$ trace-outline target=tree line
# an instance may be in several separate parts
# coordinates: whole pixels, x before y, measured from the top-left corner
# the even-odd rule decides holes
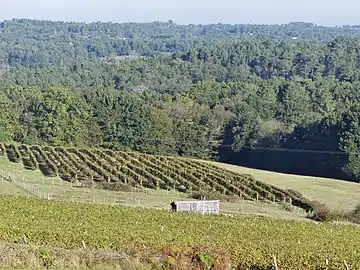
[[[349,36],[360,37],[360,26],[352,25],[337,27],[325,27],[307,23],[297,22],[281,25],[233,25],[223,24],[201,25],[179,25],[172,22],[132,23],[111,23],[97,22],[88,24],[84,23],[43,21],[23,19],[12,20],[0,22],[0,70],[7,70],[15,67],[46,67],[73,64],[79,61],[109,58],[121,58],[125,56],[137,57],[142,56],[151,56],[157,54],[184,52],[188,50],[218,43],[220,41],[249,40],[268,40],[290,42],[296,42],[300,39],[319,43],[327,43],[338,37]]]
[[[35,57],[31,65],[21,63],[2,73],[0,77],[0,140],[34,144],[99,147],[121,150],[128,149],[157,154],[166,154],[218,159],[233,162],[240,157],[246,162],[265,167],[275,160],[282,166],[281,170],[290,172],[299,170],[307,164],[314,166],[310,174],[356,179],[360,177],[360,133],[359,122],[360,102],[359,87],[360,39],[356,37],[339,37],[327,42],[315,42],[309,37],[303,40],[266,38],[233,40],[225,38],[214,29],[231,26],[220,25],[208,26],[178,26],[172,23],[134,24],[89,24],[24,21],[3,22],[2,31],[11,25],[20,31],[51,34],[62,43],[49,41],[50,49],[37,52],[45,57],[43,66]],[[144,39],[161,44],[157,27],[173,34],[189,28],[192,35],[201,29],[211,29],[218,34],[209,34],[208,43],[197,46],[192,44],[164,54],[157,54],[155,48],[150,48],[151,54],[142,51],[142,56],[126,59],[112,58],[71,57],[71,61],[66,60],[71,50],[61,47],[68,39],[58,34],[66,30],[73,41],[77,35],[95,33],[117,37],[121,31],[133,36],[144,34]],[[256,153],[257,148],[314,151],[291,157],[278,152]],[[343,33],[356,31],[356,27],[344,28],[318,28],[313,25],[293,24],[301,28]],[[46,54],[53,51],[50,46],[58,47],[59,56],[64,60],[61,64],[50,61]],[[341,153],[341,155],[323,156],[315,155],[319,153]],[[21,49],[25,56],[32,55]],[[30,45],[24,41],[21,46]]]

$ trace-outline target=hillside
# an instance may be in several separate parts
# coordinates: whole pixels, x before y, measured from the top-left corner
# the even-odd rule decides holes
[[[311,200],[316,200],[324,203],[334,210],[343,210],[348,211],[354,209],[355,206],[359,204],[360,200],[360,184],[336,179],[313,177],[297,175],[285,174],[280,173],[254,169],[221,163],[213,162],[208,162],[221,168],[237,173],[244,174],[250,174],[268,184],[277,186],[286,189],[292,189],[300,192],[307,198]]]
[[[89,183],[81,182],[73,183],[62,180],[59,176],[54,177],[44,176],[40,170],[29,170],[25,169],[22,163],[17,163],[9,162],[7,155],[3,156],[0,155],[0,195],[8,195],[26,197],[30,197],[70,202],[95,204],[118,205],[133,207],[140,207],[148,209],[170,210],[170,202],[177,201],[188,201],[197,200],[192,197],[199,198],[197,193],[190,194],[171,189],[169,190],[141,188],[142,187],[134,188],[124,185],[109,189],[108,187],[100,188],[102,183]],[[302,209],[294,206],[270,203],[261,201],[251,200],[242,200],[236,196],[221,196],[222,200],[220,206],[220,212],[224,214],[235,215],[258,215],[281,219],[311,221],[307,218],[307,213]],[[13,181],[7,181],[10,177]]]
[[[334,210],[353,210],[359,201],[360,184],[332,179],[283,174],[252,169],[221,163],[167,156],[160,156],[137,153],[96,149],[82,149],[44,146],[46,147],[9,144],[0,144],[0,155],[5,155],[10,162],[23,164],[25,169],[33,171],[38,170],[47,178],[56,177],[66,182],[79,183],[84,186],[95,186],[111,190],[131,191],[137,188],[145,188],[157,190],[175,191],[186,194],[191,197],[199,198],[203,196],[210,198],[222,199],[234,196],[240,199],[286,204],[294,200],[301,199],[287,190],[294,190],[299,192],[307,199],[324,203]]]
[[[360,38],[342,37],[327,43],[314,43],[309,41],[285,42],[269,40],[245,40],[219,41],[212,44],[186,47],[173,54],[135,58],[131,61],[101,60],[82,58],[73,62],[38,68],[14,68],[0,75],[0,140],[32,145],[70,146],[88,148],[105,148],[115,150],[128,150],[152,154],[188,156],[206,159],[218,158],[218,160],[266,169],[277,169],[290,173],[346,179],[356,181],[360,174],[358,170],[358,140],[360,130],[355,124],[359,119],[360,112],[358,91],[359,79]],[[38,50],[39,55],[46,63],[46,50]],[[55,51],[72,54],[68,46]],[[21,48],[19,53],[29,55],[26,48]],[[271,149],[258,152],[249,149]]]
[[[234,269],[269,270],[276,257],[280,270],[332,270],[344,268],[360,269],[360,230],[356,223],[360,224],[360,146],[360,26],[326,27],[301,22],[282,25],[178,25],[171,21],[147,23],[87,23],[22,20],[0,21],[0,255],[0,269],[79,268],[110,269],[217,270]],[[171,201],[205,200],[221,200],[219,215],[192,214],[170,211]]]
[[[94,149],[83,149],[54,147],[47,147],[7,144],[0,144],[1,153],[7,155],[9,161],[22,164],[28,170],[40,170],[45,176],[54,177],[58,176],[66,182],[79,182],[91,184],[96,183],[102,187],[110,189],[125,189],[141,187],[153,189],[174,190],[190,194],[197,194],[208,197],[236,196],[241,199],[261,201],[276,202],[286,204],[297,197],[286,191],[264,183],[255,179],[252,175],[234,173],[208,164],[196,161],[163,156],[155,156],[137,153]]]

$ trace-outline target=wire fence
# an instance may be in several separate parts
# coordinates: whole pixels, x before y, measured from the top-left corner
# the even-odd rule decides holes
[[[39,180],[35,179],[27,179],[24,177],[16,177],[5,171],[0,171],[0,183],[16,187],[22,191],[24,196],[37,198],[45,200],[50,200],[65,201],[75,203],[113,205],[148,208],[163,210],[170,210],[171,196],[173,192],[169,191],[159,192],[161,191],[143,189],[136,192],[132,192],[133,196],[129,196],[130,192],[122,192],[122,194],[127,194],[126,199],[116,192],[89,188],[82,188],[80,184],[75,184],[52,178],[47,181],[44,179]],[[276,201],[262,201],[257,198],[251,201],[242,199],[231,202],[223,202],[223,207],[219,208],[221,213],[233,215],[237,214],[261,211],[269,212],[285,211],[294,216],[305,217],[306,213],[303,209],[293,206],[289,202],[280,203]],[[149,195],[155,197],[169,196],[158,202],[151,202],[145,197]],[[0,187],[0,194],[5,195],[10,194]]]
[[[47,183],[44,179],[43,181],[29,180],[22,178],[18,179],[9,173],[1,170],[0,175],[0,183],[4,185],[5,184],[11,185],[18,188],[23,191],[25,196],[48,200],[53,200],[68,201],[82,203],[102,204],[113,205],[123,205],[132,206],[136,205],[141,206],[141,198],[133,198],[136,203],[132,202],[127,202],[118,198],[118,196],[108,196],[108,194],[101,196],[92,195],[86,193],[85,189],[81,189],[81,185],[76,185],[72,183],[65,183],[61,180],[57,183],[56,179],[50,179]],[[16,192],[6,192],[5,188],[0,189],[0,194],[15,194],[20,195]]]

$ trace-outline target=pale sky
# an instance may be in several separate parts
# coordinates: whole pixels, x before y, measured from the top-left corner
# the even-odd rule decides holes
[[[273,24],[286,23],[293,21],[303,21],[326,25],[360,24],[360,0],[248,0],[126,0],[9,0],[0,0],[0,21],[15,18],[22,18],[89,22],[93,21],[132,22],[149,22],[157,20],[164,21],[172,20],[179,24],[197,24],[218,23],[218,22],[235,24],[248,23]]]

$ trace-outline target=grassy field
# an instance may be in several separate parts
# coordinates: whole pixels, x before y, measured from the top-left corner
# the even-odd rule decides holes
[[[319,201],[326,204],[331,208],[337,210],[353,210],[356,205],[360,202],[360,184],[334,179],[312,177],[279,173],[248,168],[216,162],[209,162],[212,164],[224,169],[239,173],[247,173],[252,175],[256,178],[269,184],[277,186],[286,189],[292,189],[301,192],[306,198]]]
[[[207,269],[199,265],[213,264],[218,267],[213,269],[228,269],[229,265],[234,269],[253,269],[264,270],[271,269],[272,255],[276,256],[279,268],[283,270],[312,269],[343,269],[343,263],[345,259],[351,269],[360,269],[360,231],[358,226],[343,226],[331,224],[315,224],[306,222],[281,220],[257,217],[204,216],[200,215],[127,207],[82,204],[41,200],[21,197],[0,197],[0,241],[35,246],[41,246],[46,249],[53,248],[111,252],[124,253],[143,262],[151,263],[155,269]],[[45,253],[49,267],[53,265],[54,257],[51,253]],[[326,258],[330,264],[325,265]]]
[[[6,269],[10,270],[17,269],[27,269],[31,270],[48,269],[55,269],[59,270],[66,269],[76,269],[83,270],[87,269],[110,270],[151,270],[151,264],[144,262],[140,262],[139,259],[131,257],[123,252],[95,250],[82,249],[65,249],[41,246],[37,246],[32,244],[0,242],[0,269]]]
[[[25,196],[27,195],[26,191],[25,191],[21,188],[11,183],[5,182],[1,182],[0,185],[1,191],[0,193],[3,195],[10,195],[21,196]]]
[[[147,189],[135,192],[128,192],[114,191],[92,188],[84,188],[79,186],[62,180],[58,177],[45,177],[39,170],[33,171],[24,169],[23,165],[9,162],[6,157],[0,157],[0,174],[10,175],[22,183],[24,183],[33,190],[33,196],[37,197],[39,191],[44,198],[48,198],[49,193],[51,199],[61,200],[85,203],[112,204],[117,204],[167,210],[171,201],[192,200],[187,194],[171,190],[171,191]],[[244,201],[233,202],[221,202],[221,211],[230,214],[254,214],[267,216],[277,218],[303,220],[306,215],[302,210],[293,208],[293,212],[285,211],[281,205],[275,205],[268,203],[259,203]],[[5,181],[0,181],[0,194],[7,195],[30,196],[27,192],[13,183]]]

